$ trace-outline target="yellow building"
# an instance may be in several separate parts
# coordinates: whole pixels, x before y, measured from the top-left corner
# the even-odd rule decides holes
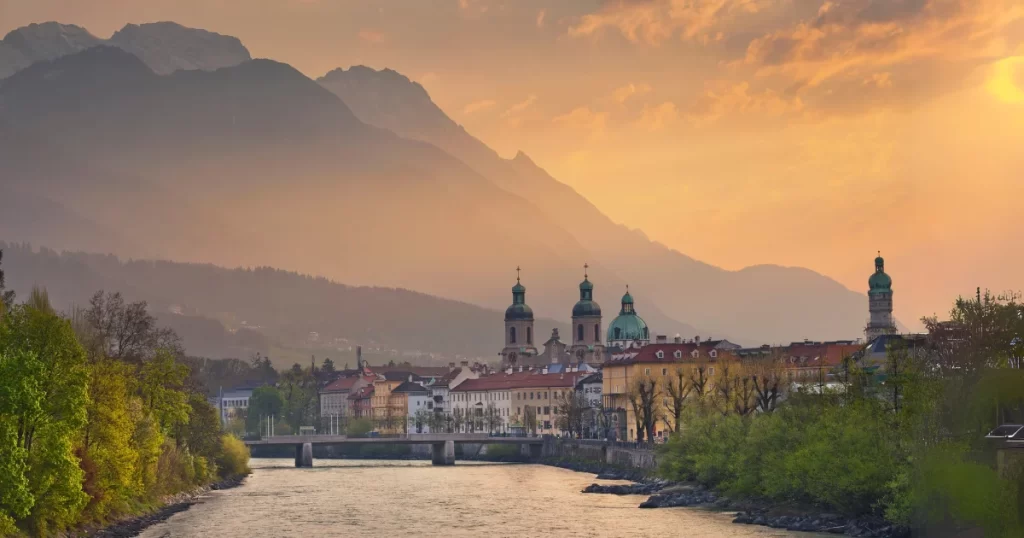
[[[379,375],[373,382],[374,391],[372,401],[372,410],[374,425],[376,430],[383,433],[403,433],[407,420],[407,394],[403,392],[393,392],[395,388],[407,381],[415,380],[416,376],[408,372],[399,372],[395,371]]]
[[[640,379],[653,379],[657,385],[656,413],[659,418],[655,425],[655,438],[666,438],[675,427],[671,401],[668,389],[669,378],[674,378],[681,368],[691,392],[688,399],[696,399],[698,393],[711,394],[713,390],[713,380],[720,377],[727,368],[730,376],[739,374],[740,365],[730,349],[720,349],[723,341],[709,341],[704,343],[678,342],[672,343],[656,343],[614,355],[603,367],[602,380],[603,404],[605,411],[614,420],[618,416],[618,424],[613,424],[619,440],[637,440],[636,414],[629,398]]]

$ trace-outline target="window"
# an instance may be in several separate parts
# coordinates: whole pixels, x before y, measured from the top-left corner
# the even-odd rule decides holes
[[[614,338],[615,339],[617,340],[621,338],[621,328],[617,327],[616,326],[613,330]]]
[[[663,377],[667,375],[667,368],[663,368],[661,373]]]
[[[709,376],[713,376],[714,374],[714,367],[709,367],[708,370],[708,374]]]
[[[594,325],[594,338],[595,342],[599,342],[601,341],[600,330],[600,325],[599,323]]]
[[[651,369],[649,368],[645,368],[644,373],[646,375],[650,375]]]
[[[527,342],[528,344],[532,344],[532,327],[528,326],[526,330],[527,338]]]
[[[510,328],[509,337],[509,341],[512,345],[516,343],[516,330],[515,326]]]
[[[534,392],[530,392],[530,399],[534,399]]]
[[[660,350],[656,352],[656,357],[659,359],[663,359],[664,357],[664,352]]]
[[[698,349],[697,351],[696,349],[691,352],[691,357],[694,358],[698,358],[699,354]]]
[[[543,414],[545,415],[549,415],[550,413],[550,407],[546,406],[543,409]]]
[[[710,357],[715,358],[717,357],[717,350],[713,350],[709,352]]]
[[[577,328],[577,342],[582,342],[584,339],[584,329],[582,324],[579,324]]]
[[[682,357],[682,351],[680,350],[676,350],[674,354],[674,357],[677,359],[681,359]]]

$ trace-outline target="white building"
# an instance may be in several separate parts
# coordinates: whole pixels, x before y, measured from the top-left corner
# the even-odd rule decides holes
[[[244,417],[248,410],[249,402],[254,389],[244,388],[237,388],[221,394],[218,406],[222,424],[226,424],[233,417]]]
[[[320,413],[322,417],[351,416],[350,401],[348,397],[352,392],[372,383],[374,377],[368,376],[353,376],[338,379],[324,387],[320,392]]]
[[[506,377],[500,374],[474,379],[467,379],[454,388],[450,389],[450,399],[453,417],[463,417],[462,423],[457,425],[461,432],[477,432],[500,433],[507,432],[512,415],[511,409],[512,385]]]

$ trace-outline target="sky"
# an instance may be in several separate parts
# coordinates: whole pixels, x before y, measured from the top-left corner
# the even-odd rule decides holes
[[[80,25],[105,38],[125,24],[169,20],[239,37],[254,55],[287,62],[313,78],[351,64],[392,68],[423,84],[438,105],[473,134],[508,158],[521,149],[558,179],[572,186],[615,220],[695,258],[730,269],[765,263],[807,267],[828,275],[856,291],[865,291],[876,250],[884,254],[894,285],[897,317],[911,328],[922,315],[944,314],[957,294],[972,294],[976,286],[1000,292],[1024,287],[1024,0],[89,0],[0,0],[0,33],[31,22],[52,20]]]

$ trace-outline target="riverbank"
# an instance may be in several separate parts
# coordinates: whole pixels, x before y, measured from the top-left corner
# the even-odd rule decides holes
[[[130,538],[136,536],[148,527],[166,520],[175,514],[189,509],[193,505],[197,503],[201,497],[211,491],[228,489],[240,486],[244,483],[246,475],[227,479],[186,492],[182,492],[165,498],[161,506],[147,513],[125,518],[96,529],[82,529],[68,534],[70,538]]]
[[[546,458],[537,463],[595,475],[598,480],[628,480],[634,484],[592,484],[583,489],[584,493],[623,495],[650,495],[638,507],[643,509],[681,507],[699,508],[721,512],[731,512],[736,514],[733,523],[763,526],[791,531],[827,533],[866,538],[906,538],[910,536],[909,530],[891,525],[882,518],[866,516],[852,518],[820,511],[811,507],[771,503],[755,500],[733,500],[701,485],[692,483],[677,483],[658,478],[649,470],[621,468],[598,462]]]

